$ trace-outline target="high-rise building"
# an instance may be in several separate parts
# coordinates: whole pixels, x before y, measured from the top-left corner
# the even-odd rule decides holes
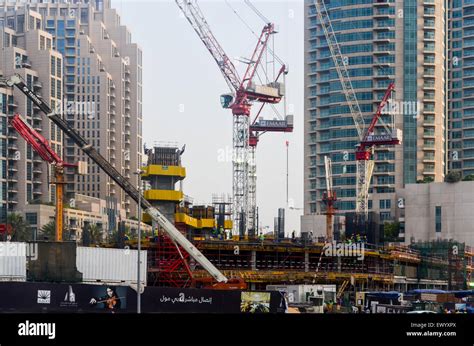
[[[449,101],[448,105],[449,133],[449,170],[462,172],[463,176],[474,174],[474,1],[466,0],[449,1],[451,15],[448,22],[449,32],[449,58],[447,67],[449,78]]]
[[[51,147],[61,155],[63,146],[63,135],[56,125],[52,124],[31,101],[27,100],[19,90],[4,89],[3,95],[2,124],[0,143],[2,147],[1,153],[2,175],[5,179],[2,183],[2,197],[9,206],[8,211],[21,211],[27,203],[32,203],[36,201],[53,202],[55,194],[54,186],[48,186],[49,180],[49,167],[15,131],[12,127],[7,124],[9,118],[16,113],[20,113],[34,129],[50,141]],[[53,37],[48,33],[42,30],[42,19],[40,15],[32,11],[26,9],[20,14],[14,11],[0,12],[0,44],[2,48],[0,55],[0,70],[4,77],[18,74],[24,79],[29,87],[35,89],[37,93],[48,100],[53,107],[63,100],[62,88],[63,78],[62,68],[63,60],[61,53],[52,50]]]
[[[142,51],[131,39],[131,34],[125,25],[121,25],[119,15],[112,9],[108,0],[39,2],[32,0],[19,0],[1,4],[0,9],[4,10],[4,21],[1,25],[16,31],[17,42],[23,42],[22,36],[30,36],[32,16],[38,19],[35,29],[44,33],[51,41],[48,51],[58,55],[62,60],[54,72],[61,76],[62,82],[53,89],[61,93],[61,110],[65,119],[76,129],[111,163],[127,178],[138,184],[138,178],[134,173],[141,167],[142,155]],[[74,175],[74,168],[67,168],[66,173],[67,178],[66,193],[69,200],[77,193],[103,199],[117,200],[126,211],[128,216],[136,214],[136,204],[118,186],[75,146],[71,140],[65,137],[63,154],[66,162],[88,161],[88,174],[84,176]],[[34,67],[40,63],[36,55],[33,51],[27,58]]]
[[[374,156],[375,166],[370,191],[369,210],[378,213],[381,221],[393,220],[400,215],[397,205],[396,189],[421,180],[442,181],[445,173],[446,121],[446,10],[444,1],[430,0],[421,1],[411,0],[399,1],[383,0],[326,0],[326,6],[352,81],[365,122],[369,124],[390,82],[395,82],[395,91],[390,107],[386,108],[382,118],[387,123],[394,121],[395,127],[404,131],[401,145],[376,147]],[[304,210],[306,216],[323,213],[325,209],[322,200],[325,184],[324,156],[330,156],[333,163],[333,179],[339,200],[338,205],[339,212],[355,210],[356,180],[355,148],[359,139],[321,26],[313,2],[306,0],[305,5],[305,118]],[[378,126],[375,133],[383,133],[383,127]]]

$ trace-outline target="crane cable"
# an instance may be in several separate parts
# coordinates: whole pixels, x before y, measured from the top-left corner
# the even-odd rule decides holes
[[[270,21],[259,11],[258,10],[250,1],[251,0],[244,0],[245,4],[253,10],[265,23],[266,24],[270,23]]]
[[[239,19],[249,30],[258,40],[259,38],[259,36],[250,26],[238,13],[230,4],[228,1],[229,0],[225,0],[225,2],[229,7],[232,11]],[[273,50],[269,47],[267,47],[268,51],[273,55],[278,62],[279,64],[284,65],[286,65],[285,64],[282,59],[277,56]],[[268,22],[265,22],[265,24],[268,24]],[[261,13],[257,11],[256,13]]]

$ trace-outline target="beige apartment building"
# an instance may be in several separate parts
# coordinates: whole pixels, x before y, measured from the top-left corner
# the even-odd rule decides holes
[[[10,211],[21,211],[28,202],[41,200],[47,202],[54,201],[55,192],[53,187],[48,186],[50,168],[13,129],[7,125],[7,121],[13,114],[18,113],[38,132],[50,141],[51,147],[62,156],[63,148],[63,135],[56,126],[49,121],[31,101],[27,100],[21,92],[16,90],[9,90],[10,95],[3,110],[4,137],[1,143],[8,149],[2,153],[3,168],[9,173],[6,175],[4,201],[9,205]],[[41,29],[42,23],[41,16],[31,11],[27,12],[19,20],[23,27],[17,27],[18,31],[0,26],[0,42],[2,49],[0,57],[0,71],[4,77],[18,74],[41,96],[48,99],[52,106],[58,105],[63,98],[62,88],[63,78],[62,68],[64,59],[60,53],[52,50],[52,36]],[[0,12],[0,21],[9,20]]]
[[[54,87],[58,101],[62,101],[61,108],[64,118],[90,142],[124,176],[138,184],[138,177],[133,174],[141,166],[142,157],[142,53],[138,45],[132,42],[130,30],[120,23],[120,17],[107,0],[89,1],[63,1],[41,2],[30,0],[18,0],[16,1],[0,2],[0,18],[4,18],[0,26],[13,32],[17,46],[24,47],[29,64],[38,70],[37,81],[41,83],[44,94],[49,93],[50,77],[46,75],[48,70],[44,64],[48,57],[43,55],[47,53],[61,59],[61,63],[57,65],[55,79],[62,81]],[[83,176],[75,175],[75,168],[67,168],[66,199],[75,199],[75,193],[108,200],[111,204],[118,202],[129,216],[136,216],[136,204],[109,178],[67,138],[51,137],[46,124],[38,124],[46,138],[59,141],[56,148],[63,156],[66,162],[88,161],[88,174]],[[20,43],[25,42],[35,43],[34,38],[40,34],[46,37],[45,53],[39,53]],[[41,191],[44,196],[49,189],[51,197],[53,190],[42,181]],[[56,105],[55,99],[51,98],[52,107]],[[11,70],[2,69],[6,76]],[[39,191],[39,187],[34,186],[33,191]],[[25,112],[19,105],[18,111]]]

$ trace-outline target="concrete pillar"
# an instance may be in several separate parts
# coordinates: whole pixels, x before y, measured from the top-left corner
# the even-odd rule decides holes
[[[252,250],[251,253],[251,268],[252,270],[256,270],[257,269],[256,260],[256,250]]]
[[[304,256],[304,270],[305,272],[309,272],[309,252],[307,251],[305,251]]]

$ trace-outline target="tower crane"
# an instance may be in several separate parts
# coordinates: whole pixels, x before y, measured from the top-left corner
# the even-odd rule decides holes
[[[84,168],[83,163],[77,164],[66,163],[61,158],[50,146],[47,140],[30,126],[19,114],[15,114],[10,121],[11,125],[26,142],[30,144],[36,153],[46,162],[53,165],[55,179],[52,183],[56,186],[55,193],[55,241],[63,241],[64,217],[64,202],[63,187],[65,183],[64,176],[64,167],[80,167],[80,174]]]
[[[352,85],[349,72],[347,68],[347,62],[341,52],[324,0],[314,0],[315,9],[326,39],[345,97],[358,134],[359,140],[355,153],[357,169],[356,186],[356,212],[362,214],[367,220],[368,214],[368,199],[370,183],[374,168],[374,162],[373,157],[374,151],[374,147],[378,145],[395,145],[401,143],[401,130],[394,128],[394,124],[389,125],[385,124],[381,118],[383,108],[387,103],[394,89],[394,84],[390,83],[382,100],[378,107],[377,111],[368,127],[366,125]],[[375,127],[380,120],[387,134],[375,135]]]
[[[251,58],[246,61],[247,65],[243,78],[240,77],[234,65],[213,34],[196,1],[197,0],[174,0],[214,59],[231,91],[231,94],[225,94],[220,97],[223,108],[231,109],[233,116],[233,234],[244,235],[247,230],[255,228],[256,198],[256,181],[255,148],[258,142],[259,131],[266,127],[259,128],[259,124],[250,124],[251,107],[254,102],[259,102],[263,104],[278,104],[284,95],[284,84],[277,81],[280,76],[287,73],[286,66],[282,66],[275,81],[264,85],[259,85],[254,82],[254,78],[268,44],[270,38],[275,32],[274,23],[267,23],[261,32]],[[290,132],[294,124],[289,125],[285,119],[285,124],[269,123],[266,131],[274,131],[283,128]]]
[[[167,234],[175,244],[179,244],[191,257],[219,283],[227,283],[228,279],[178,230],[165,216],[148,201],[144,198],[140,191],[111,165],[96,149],[59,115],[52,111],[50,107],[42,98],[29,88],[21,76],[16,74],[8,78],[4,78],[0,79],[9,86],[18,88],[31,101],[56,125],[95,163],[131,197],[135,201],[141,204],[143,209]]]

